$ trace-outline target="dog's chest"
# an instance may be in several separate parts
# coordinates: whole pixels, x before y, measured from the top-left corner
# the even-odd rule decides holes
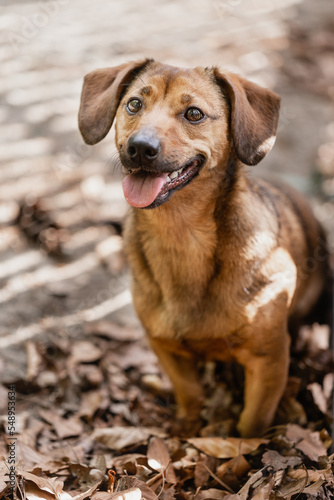
[[[148,268],[154,280],[158,285],[165,301],[176,302],[194,302],[201,300],[207,289],[208,283],[214,275],[216,263],[216,228],[214,224],[208,224],[202,227],[183,224],[183,228],[169,228],[161,226],[158,230],[149,232],[142,237],[142,248]]]
[[[134,303],[138,314],[148,333],[156,338],[187,341],[196,338],[201,342],[201,338],[206,337],[217,338],[223,335],[222,324],[228,335],[230,331],[231,316],[235,324],[239,313],[233,309],[237,306],[230,293],[226,293],[225,287],[221,286],[221,265],[216,253],[217,244],[216,235],[216,227],[192,230],[193,228],[184,229],[184,233],[163,238],[160,231],[143,233],[134,238],[137,242],[136,248],[130,243],[130,261],[134,278]]]

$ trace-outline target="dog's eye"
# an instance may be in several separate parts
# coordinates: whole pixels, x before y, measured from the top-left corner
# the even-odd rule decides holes
[[[191,108],[190,108],[186,111],[185,116],[187,120],[193,122],[197,122],[201,120],[204,116],[204,114],[200,109],[193,107]]]
[[[135,98],[133,98],[128,101],[127,106],[128,111],[133,114],[134,113],[136,113],[140,111],[142,107],[142,103],[139,99]]]

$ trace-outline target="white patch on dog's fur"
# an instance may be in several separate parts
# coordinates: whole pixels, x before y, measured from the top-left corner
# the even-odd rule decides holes
[[[257,150],[259,154],[264,155],[262,154],[267,155],[272,148],[276,140],[276,136],[271,136],[271,137],[267,139],[259,146],[258,150]]]
[[[271,253],[270,257],[263,267],[263,274],[267,277],[270,282],[258,293],[251,303],[246,306],[246,311],[248,319],[252,321],[258,313],[261,308],[272,301],[274,302],[281,294],[286,294],[287,305],[290,306],[296,288],[297,276],[297,268],[290,254],[284,248],[278,248]],[[272,263],[276,263],[276,269],[279,268],[282,270],[272,274],[266,273],[266,268],[270,268]]]

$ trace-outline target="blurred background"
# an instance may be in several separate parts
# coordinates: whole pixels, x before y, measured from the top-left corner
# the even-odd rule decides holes
[[[167,0],[93,0],[2,0],[0,10],[0,54],[1,68],[0,91],[0,286],[0,380],[5,383],[27,377],[27,346],[33,339],[50,337],[61,339],[83,334],[94,321],[102,330],[106,320],[132,328],[138,328],[128,288],[128,273],[122,250],[121,228],[127,209],[121,187],[121,177],[113,162],[115,150],[112,131],[102,143],[90,148],[84,144],[77,128],[77,115],[83,76],[92,70],[146,57],[181,66],[217,65],[275,90],[282,96],[282,109],[276,145],[266,160],[254,169],[255,174],[277,174],[309,196],[317,215],[329,231],[331,246],[334,242],[334,39],[333,0]]]

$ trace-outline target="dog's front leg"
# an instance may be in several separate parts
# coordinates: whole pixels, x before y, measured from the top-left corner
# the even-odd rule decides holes
[[[175,354],[165,349],[161,346],[160,342],[150,338],[150,343],[160,362],[164,370],[173,384],[175,398],[177,405],[177,416],[178,422],[174,427],[174,432],[186,435],[194,434],[199,430],[201,422],[200,413],[204,399],[203,388],[200,382],[196,361],[193,357],[187,357]]]
[[[241,436],[246,437],[260,436],[272,424],[277,408],[285,389],[288,376],[290,338],[285,327],[277,336],[273,335],[273,330],[267,334],[276,338],[272,339],[267,348],[263,346],[260,352],[240,352],[238,361],[245,367],[245,384],[244,407],[238,423],[237,428]]]

